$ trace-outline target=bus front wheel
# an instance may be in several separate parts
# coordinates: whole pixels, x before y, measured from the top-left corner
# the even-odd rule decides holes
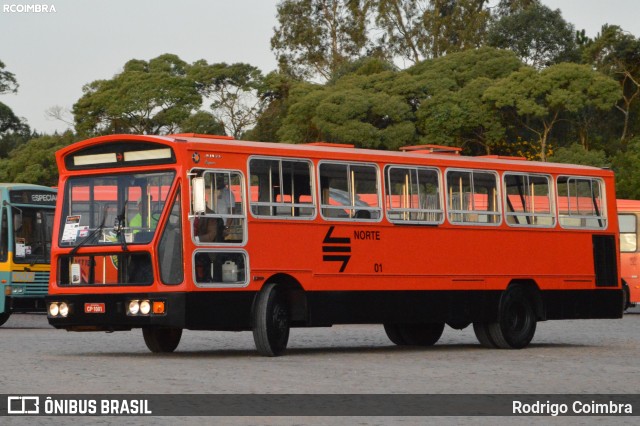
[[[142,329],[145,343],[150,351],[157,353],[169,353],[174,351],[177,347],[180,341],[182,334],[182,328],[168,328],[146,327]]]
[[[425,324],[384,324],[385,331],[389,339],[395,344],[401,346],[407,345],[414,346],[433,346],[440,338],[444,329],[444,323],[429,323]]]
[[[498,313],[498,321],[494,322],[488,324],[488,331],[491,339],[498,348],[509,349],[520,349],[526,347],[533,338],[536,330],[537,318],[531,295],[524,286],[512,286],[505,291],[502,296],[500,301]]]
[[[285,351],[288,341],[290,329],[290,312],[283,293],[276,283],[269,283],[264,286],[258,295],[257,298],[253,316],[253,335],[255,344],[258,351],[261,355],[273,357],[281,355]]]
[[[9,318],[11,314],[10,312],[4,312],[0,314],[0,326],[1,326],[5,324]]]

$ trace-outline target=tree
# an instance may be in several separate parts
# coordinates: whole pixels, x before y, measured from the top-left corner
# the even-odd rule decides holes
[[[50,186],[56,186],[58,182],[58,171],[55,159],[55,152],[60,149],[78,140],[77,136],[70,132],[66,132],[62,135],[47,135],[35,138],[19,146],[10,153],[8,158],[0,160],[0,181],[7,182],[18,182],[38,184]]]
[[[539,69],[547,66],[565,61],[578,59],[574,27],[563,19],[559,9],[553,11],[536,0],[525,8],[515,7],[516,12],[501,17],[490,27],[487,39],[490,46],[512,50],[527,64]]]
[[[620,97],[620,91],[615,81],[592,69],[588,66],[570,63],[561,63],[539,71],[529,67],[525,67],[498,81],[486,90],[483,97],[504,113],[517,120],[522,127],[528,130],[537,137],[539,158],[546,162],[549,137],[556,124],[561,121],[570,119],[571,115],[579,112],[586,108],[591,107],[601,110],[611,109]]]
[[[398,76],[398,72],[385,65],[371,63],[376,59],[371,59],[359,62],[360,66],[355,69],[353,73],[345,75],[331,84],[323,86],[301,82],[291,89],[287,114],[278,133],[279,140],[297,143],[301,142],[322,141],[353,144],[359,147],[386,149],[396,149],[400,146],[411,143],[415,140],[415,118],[411,106],[402,94],[393,91],[394,81]]]
[[[487,0],[374,0],[376,16],[374,20],[383,33],[378,42],[380,49],[386,52],[390,58],[398,56],[415,64],[424,59],[439,57],[445,54],[478,47],[483,44],[490,13],[485,7]]]
[[[612,163],[612,167],[616,175],[616,198],[640,199],[640,137],[636,137],[628,140],[627,148],[625,152],[619,151],[613,158]]]
[[[575,143],[568,147],[562,147],[558,149],[549,157],[549,161],[553,162],[571,164],[579,164],[602,168],[611,166],[611,163],[603,150],[587,150],[580,144]]]
[[[368,43],[366,32],[367,22],[370,10],[370,1],[362,0],[281,0],[277,6],[277,14],[278,24],[271,39],[271,48],[275,52],[283,72],[305,78],[318,76],[327,81],[333,72],[344,62],[360,57],[364,53]]]
[[[0,94],[11,93],[17,93],[18,84],[15,78],[14,74],[8,71],[5,71],[5,64],[0,60]]]
[[[147,62],[142,60],[131,60],[125,64],[123,71],[109,80],[97,80],[82,87],[84,94],[73,107],[76,130],[83,135],[96,135],[110,133],[130,133],[153,134],[172,133],[180,129],[180,124],[190,116],[192,111],[200,107],[202,101],[192,80],[187,77],[187,64],[175,55],[164,54]]]
[[[619,83],[622,91],[622,98],[620,103],[616,104],[616,108],[624,115],[624,122],[620,140],[624,143],[629,136],[629,128],[632,108],[640,97],[640,40],[632,35],[623,31],[619,26],[604,25],[601,32],[584,52],[584,58],[589,63],[593,63],[599,71],[611,76]]]
[[[243,63],[238,63],[229,65],[225,63],[209,64],[203,60],[195,62],[189,69],[188,75],[194,82],[198,92],[203,97],[212,101],[210,106],[216,120],[224,125],[227,134],[239,138],[243,132],[253,127],[264,106],[258,94],[263,84],[263,77],[261,71],[256,67]]]

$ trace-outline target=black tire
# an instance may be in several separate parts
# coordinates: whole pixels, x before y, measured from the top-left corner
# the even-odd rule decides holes
[[[623,299],[622,305],[623,307],[623,312],[627,310],[631,307],[630,298],[630,291],[628,286],[626,282],[624,282],[622,287]],[[2,324],[1,322],[0,325]]]
[[[390,340],[397,345],[424,346],[433,346],[439,339],[443,332],[445,324],[441,322],[439,323],[413,324],[385,324],[385,331]]]
[[[253,315],[253,335],[255,344],[258,351],[261,355],[272,357],[282,355],[286,349],[288,341],[290,329],[290,311],[283,294],[281,290],[276,283],[269,283],[263,287],[257,297]]]
[[[498,347],[491,337],[489,331],[489,324],[484,322],[473,322],[473,329],[477,339],[482,346],[490,349]]]
[[[11,313],[9,312],[4,312],[0,314],[0,326],[4,325],[8,320],[11,315]]]
[[[527,346],[532,340],[536,330],[537,318],[531,294],[523,286],[512,286],[502,294],[499,306],[498,321],[489,324],[488,329],[491,338],[498,347],[504,349],[521,349]]]
[[[391,341],[393,343],[399,346],[407,345],[407,343],[404,339],[397,324],[384,324],[384,329],[387,336]]]
[[[179,344],[182,334],[182,328],[170,328],[148,327],[142,328],[145,343],[150,351],[156,353],[169,353],[174,351]]]

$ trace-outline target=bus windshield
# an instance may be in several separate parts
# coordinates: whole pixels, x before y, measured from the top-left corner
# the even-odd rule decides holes
[[[149,243],[153,238],[171,186],[175,176],[175,172],[154,172],[146,173],[90,176],[77,177],[69,179],[65,187],[59,245],[65,247],[122,244],[140,244]]]
[[[14,241],[14,262],[21,264],[48,264],[50,261],[51,237],[52,233],[54,210],[50,209],[26,207],[13,207]]]

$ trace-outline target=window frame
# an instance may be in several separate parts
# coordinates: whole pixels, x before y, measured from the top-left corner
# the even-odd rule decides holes
[[[444,223],[446,214],[444,201],[442,173],[440,169],[436,167],[421,166],[417,165],[389,164],[385,166],[385,198],[384,206],[385,214],[389,222],[396,224],[419,225],[440,225]],[[387,197],[391,197],[391,173],[392,169],[401,169],[415,171],[418,173],[421,171],[435,171],[437,180],[438,192],[438,198],[440,206],[440,210],[403,208],[399,209],[392,209],[387,207]],[[440,214],[440,221],[424,220],[404,220],[392,218],[391,212],[408,213],[413,213]]]
[[[248,189],[248,198],[247,207],[250,215],[256,219],[267,220],[296,220],[310,221],[315,220],[318,214],[318,199],[316,195],[316,189],[315,168],[313,162],[307,158],[276,156],[268,156],[257,155],[248,157],[247,164],[247,173],[246,186]],[[311,204],[279,202],[259,202],[253,203],[251,200],[251,160],[279,161],[279,176],[281,185],[283,179],[282,166],[283,161],[306,163],[309,167],[310,188]],[[255,214],[252,208],[254,205],[259,207],[288,208],[304,208],[311,209],[313,213],[310,215],[300,215],[296,216],[292,215],[265,215]]]
[[[618,221],[620,225],[622,222],[620,219],[621,216],[629,216],[633,218],[634,230],[633,232],[627,232],[626,230],[624,233],[620,226],[619,232],[620,236],[620,252],[629,254],[630,253],[634,253],[638,252],[638,217],[636,213],[632,212],[618,212]],[[623,236],[626,234],[635,235],[635,243],[634,241],[635,246],[634,250],[623,250],[623,246],[622,242]]]
[[[382,186],[380,169],[378,163],[352,161],[330,160],[320,160],[317,165],[317,175],[318,207],[320,211],[320,216],[326,221],[354,222],[377,223],[382,222],[384,215],[384,209],[382,205]],[[350,166],[358,166],[373,167],[376,174],[376,191],[378,203],[377,207],[368,207],[349,205],[336,206],[334,205],[327,205],[322,203],[322,181],[321,166],[325,164],[340,165],[347,165],[347,174]],[[346,210],[378,212],[378,218],[360,218],[355,215],[352,217],[330,217],[324,215],[324,209],[335,210],[343,209]]]
[[[450,224],[458,226],[472,226],[495,227],[499,227],[502,223],[504,219],[504,215],[502,209],[502,203],[501,184],[500,177],[497,171],[492,169],[471,169],[455,167],[445,168],[444,178],[446,218]],[[473,177],[474,173],[480,173],[493,175],[495,184],[496,194],[496,206],[497,210],[493,211],[475,210],[462,210],[450,209],[449,204],[450,199],[449,192],[448,175],[452,172],[463,172],[472,174],[470,181],[473,188]],[[453,214],[458,214],[467,215],[472,214],[494,216],[498,218],[495,222],[465,221],[455,221],[451,219]],[[475,195],[475,189],[472,194]]]
[[[243,246],[247,243],[248,237],[248,228],[246,195],[247,181],[245,174],[241,170],[235,169],[204,168],[200,167],[196,167],[189,170],[188,174],[189,196],[189,211],[188,216],[191,239],[192,243],[198,246],[222,246],[226,247]],[[240,192],[242,207],[241,212],[232,215],[213,213],[195,214],[193,211],[192,182],[192,178],[198,175],[202,177],[207,173],[227,173],[231,175],[235,173],[240,176],[241,184]],[[236,219],[244,219],[242,238],[241,242],[226,242],[222,241],[206,242],[201,242],[196,240],[195,223],[196,219],[207,219],[207,218]]]
[[[502,176],[503,202],[504,220],[507,225],[511,227],[524,228],[552,228],[556,227],[558,220],[556,213],[556,197],[553,176],[549,174],[521,172],[505,171]],[[549,213],[542,213],[540,214],[528,212],[508,212],[508,188],[506,181],[508,176],[542,177],[546,178],[548,187]],[[552,224],[520,223],[510,223],[508,218],[518,216],[535,219],[536,218],[552,218]]]
[[[191,259],[191,265],[192,281],[197,288],[245,288],[249,286],[250,282],[250,260],[248,251],[236,248],[216,248],[202,247],[193,251]],[[240,283],[234,283],[226,284],[223,282],[211,282],[209,283],[197,281],[196,262],[196,256],[203,253],[238,254],[243,255],[245,260],[245,273],[244,282]]]
[[[610,222],[608,218],[606,190],[605,182],[602,178],[593,176],[571,175],[562,174],[557,176],[555,180],[555,187],[557,204],[556,205],[557,209],[556,212],[558,220],[558,224],[564,229],[575,230],[607,230]],[[567,195],[560,195],[559,187],[561,178],[567,178],[567,184],[572,180],[587,180],[591,182],[598,182],[600,197],[600,216],[586,215],[571,215],[570,202],[572,196],[569,190],[567,190]],[[599,226],[586,226],[579,225],[577,226],[567,225],[566,221],[570,219],[576,220],[593,220],[603,223]],[[560,204],[561,197],[566,197],[569,202],[567,205],[567,215],[560,215]],[[593,200],[593,190],[590,198]]]

